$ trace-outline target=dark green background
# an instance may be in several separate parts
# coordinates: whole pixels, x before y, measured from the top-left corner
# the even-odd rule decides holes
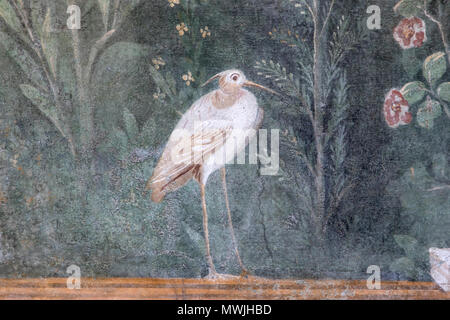
[[[200,88],[200,84],[216,73],[231,68],[239,68],[252,80],[274,88],[273,83],[258,75],[253,66],[262,59],[273,60],[294,71],[296,67],[291,58],[296,52],[267,35],[274,28],[288,28],[300,33],[307,32],[308,24],[295,14],[289,1],[246,0],[242,1],[200,0],[192,15],[200,26],[208,26],[212,37],[189,39],[190,33],[180,39],[175,27],[182,19],[180,5],[170,8],[166,0],[144,1],[133,10],[108,47],[103,51],[94,73],[93,102],[97,129],[94,159],[87,192],[80,187],[80,174],[65,141],[38,109],[21,93],[19,85],[26,82],[24,73],[5,50],[0,50],[0,83],[1,129],[11,128],[11,134],[1,136],[0,183],[7,201],[0,205],[0,277],[66,276],[66,268],[73,264],[80,266],[83,276],[198,277],[208,273],[203,251],[202,218],[198,186],[194,182],[167,197],[161,205],[152,203],[144,189],[162,149],[179,116],[200,96],[213,87]],[[429,279],[425,254],[413,273],[390,268],[391,264],[405,253],[393,237],[397,234],[409,234],[411,225],[401,201],[402,186],[392,187],[414,166],[422,166],[431,173],[434,154],[443,154],[448,165],[448,119],[442,116],[431,130],[420,128],[416,123],[394,130],[386,126],[382,113],[385,95],[392,88],[422,77],[420,72],[412,76],[405,72],[402,62],[402,51],[393,38],[392,31],[401,18],[392,11],[395,1],[348,1],[339,1],[332,15],[338,18],[343,14],[355,25],[365,26],[367,6],[377,4],[382,8],[382,30],[369,31],[345,60],[344,67],[348,77],[350,106],[347,119],[347,154],[344,173],[355,185],[330,220],[325,247],[316,246],[310,239],[311,231],[291,222],[299,218],[298,189],[287,177],[297,163],[281,148],[282,176],[260,176],[258,166],[229,166],[228,183],[232,214],[243,261],[254,275],[273,277],[365,278],[368,265],[380,265],[384,279]],[[219,272],[239,273],[228,232],[220,177],[217,173],[211,176],[207,189],[212,254]],[[255,92],[265,112],[264,128],[304,130],[304,118],[285,112],[292,100],[275,98],[259,92]],[[179,102],[157,102],[153,96],[157,89],[148,67],[158,55],[167,63],[161,70],[172,74],[179,89]],[[438,241],[420,242],[424,247],[432,245],[449,246],[447,211],[442,220],[424,221],[418,233],[443,232]],[[81,34],[86,43],[97,37],[102,27],[100,11],[94,5],[83,17]],[[416,52],[420,60],[443,47],[434,26],[429,23],[427,44]],[[130,136],[124,117],[125,107],[135,116],[141,136]],[[195,81],[188,89],[180,77],[190,69],[194,73]],[[439,195],[444,207],[448,209],[448,193]],[[25,174],[11,164],[15,155]],[[200,42],[202,47],[197,60],[191,58]],[[75,93],[68,89],[67,97],[72,100]],[[72,66],[69,59],[65,64],[69,70]],[[429,207],[440,201],[431,199]],[[33,203],[25,202],[32,196]]]

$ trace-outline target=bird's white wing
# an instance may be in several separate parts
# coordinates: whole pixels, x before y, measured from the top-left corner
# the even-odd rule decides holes
[[[206,108],[210,106],[200,99],[183,117],[170,137],[168,143],[158,164],[155,169],[152,177],[147,184],[147,189],[152,189],[152,199],[157,202],[161,200],[167,192],[175,190],[182,186],[193,177],[200,179],[199,174],[201,165],[206,162],[213,153],[225,144],[231,133],[233,128],[232,123],[223,119],[216,119],[214,112],[209,112]],[[198,107],[203,104],[203,108]],[[204,111],[199,113],[199,109]],[[206,96],[201,99],[208,98]]]
[[[160,176],[165,179],[175,176],[181,172],[187,167],[205,163],[209,156],[225,144],[231,133],[233,128],[230,122],[218,120],[206,120],[198,123],[193,131],[181,129],[175,129],[164,152],[161,160],[164,160]]]

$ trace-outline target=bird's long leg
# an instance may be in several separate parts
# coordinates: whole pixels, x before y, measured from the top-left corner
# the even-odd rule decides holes
[[[209,234],[208,229],[208,218],[206,205],[205,192],[205,188],[204,184],[200,183],[201,195],[202,206],[203,214],[203,225],[205,238],[206,248],[206,256],[209,267],[209,272],[211,276],[217,274],[210,252]]]
[[[234,231],[229,203],[228,196],[226,180],[226,170],[224,166],[221,170],[222,176],[222,182],[224,193],[227,212],[228,222],[232,239],[232,240],[237,258],[240,265],[242,269],[242,275],[244,276],[248,275],[248,272],[243,263],[240,257],[239,251]]]

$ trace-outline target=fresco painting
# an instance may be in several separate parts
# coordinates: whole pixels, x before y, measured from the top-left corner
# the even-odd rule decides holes
[[[180,278],[355,279],[367,279],[373,270],[379,270],[381,281],[449,281],[448,268],[431,266],[438,258],[444,261],[450,244],[450,45],[450,4],[449,0],[353,1],[317,0],[83,0],[0,0],[0,278],[38,278],[67,277],[67,267],[77,265],[82,277]],[[222,163],[210,164],[224,155],[231,156]]]

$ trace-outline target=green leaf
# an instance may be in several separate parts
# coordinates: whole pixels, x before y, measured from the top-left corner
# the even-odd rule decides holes
[[[129,139],[134,141],[136,138],[139,132],[138,125],[136,120],[133,114],[126,108],[125,108],[123,113],[123,117],[127,134]]]
[[[98,0],[99,7],[102,14],[103,23],[105,27],[106,31],[108,28],[109,18],[110,0]]]
[[[44,105],[48,105],[50,104],[48,96],[47,96],[34,87],[30,85],[25,84],[21,84],[20,87],[23,93],[33,104],[37,106]]]
[[[406,257],[402,257],[394,261],[390,266],[390,271],[406,275],[409,278],[414,278],[414,277],[416,273],[415,266],[414,262],[410,259]]]
[[[439,102],[432,99],[428,97],[427,101],[424,102],[419,109],[417,113],[417,118],[418,124],[422,127],[429,129],[433,127],[434,123],[434,119],[435,119],[440,116],[442,112],[442,108]]]
[[[2,19],[6,22],[8,26],[21,35],[22,33],[21,24],[19,19],[15,13],[14,9],[11,7],[7,0],[0,0],[0,15]]]
[[[438,87],[437,92],[440,98],[445,101],[450,102],[450,82],[444,82]]]
[[[159,71],[151,65],[149,65],[149,70],[153,80],[155,83],[164,93],[165,94],[170,97],[174,97],[173,96],[171,89],[171,85],[170,85]]]
[[[169,72],[167,72],[166,75],[166,81],[174,96],[175,95],[177,94],[176,81],[172,74]]]
[[[17,63],[22,70],[25,77],[28,76],[31,81],[38,87],[45,87],[45,81],[42,74],[41,69],[34,59],[30,55],[30,54],[16,43],[9,35],[4,32],[0,32],[0,45],[3,46],[8,55]]]
[[[44,94],[34,87],[30,85],[25,84],[21,84],[20,87],[22,92],[47,118],[53,123],[63,136],[68,139],[70,138],[64,129],[59,119],[58,112],[56,108],[47,95]]]
[[[52,16],[51,11],[52,10],[48,9],[42,26],[41,35],[41,42],[43,51],[54,77],[56,78],[58,71],[58,58],[59,52],[58,39],[55,34],[52,33]]]
[[[38,34],[41,34],[43,30],[42,30],[44,23],[45,17],[46,19],[47,10],[51,10],[51,14],[54,18],[56,15],[56,1],[52,2],[45,2],[41,0],[30,0],[30,4],[29,4],[31,12],[31,17],[33,28]]]
[[[422,82],[418,81],[414,81],[416,82],[412,82],[408,83],[400,90],[405,99],[408,101],[409,105],[412,105],[419,102],[424,98],[425,94],[425,86]]]
[[[427,57],[423,65],[423,73],[428,82],[433,86],[437,80],[439,80],[445,73],[447,68],[447,64],[444,52],[438,52],[428,57]]]
[[[418,246],[418,241],[414,238],[408,235],[394,235],[394,238],[396,242],[405,252],[408,257],[414,257],[416,251]]]
[[[421,10],[420,8],[423,4],[423,0],[401,0],[394,6],[394,10],[396,13],[401,15],[405,17],[411,17],[417,15]]]

